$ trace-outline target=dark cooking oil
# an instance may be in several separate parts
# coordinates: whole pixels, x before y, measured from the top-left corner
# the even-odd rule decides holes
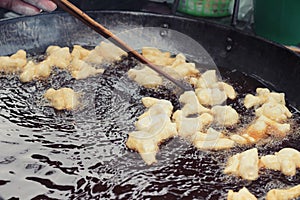
[[[172,101],[175,110],[180,108],[177,96],[167,88],[147,89],[139,86],[126,77],[126,72],[136,65],[136,60],[129,58],[124,58],[119,62],[111,65],[107,64],[104,74],[84,80],[75,80],[66,72],[55,69],[49,79],[42,81],[34,81],[30,83],[20,83],[17,76],[0,75],[0,132],[0,196],[9,199],[19,198],[24,199],[161,199],[226,199],[228,190],[232,189],[236,192],[245,185],[257,198],[262,199],[270,189],[292,186],[300,183],[300,176],[299,172],[293,177],[287,177],[278,172],[267,170],[261,170],[259,178],[255,181],[246,181],[239,178],[222,174],[228,157],[250,147],[237,147],[229,151],[211,152],[199,151],[187,142],[179,138],[173,138],[163,143],[157,156],[158,163],[152,166],[147,166],[138,154],[128,149],[125,144],[129,132],[134,130],[134,123],[139,115],[145,111],[141,101],[142,97],[150,96]],[[228,82],[233,85],[238,93],[238,99],[226,102],[233,106],[242,117],[238,127],[231,127],[227,131],[238,131],[238,128],[252,121],[254,117],[254,111],[245,109],[241,100],[248,93],[255,93],[256,87],[265,87],[264,83],[242,73],[220,68],[221,75]],[[55,111],[43,98],[43,94],[51,87],[57,89],[63,87],[70,87],[81,94],[81,105],[79,110],[73,111]],[[293,135],[281,141],[275,141],[262,145],[257,145],[260,155],[272,154],[284,147],[291,147],[299,150],[299,131],[300,118],[296,110],[290,107],[294,113],[293,126]]]

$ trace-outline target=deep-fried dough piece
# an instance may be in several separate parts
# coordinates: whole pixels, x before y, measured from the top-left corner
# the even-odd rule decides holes
[[[101,52],[98,52],[99,47],[97,48],[96,46],[95,49],[91,50],[88,55],[84,57],[83,61],[87,62],[87,63],[95,65],[99,65],[103,63],[104,62],[104,58],[103,57],[100,53]]]
[[[281,124],[268,118],[263,115],[256,119],[255,122],[246,129],[245,134],[246,134],[253,138],[257,141],[269,135],[280,136],[282,137],[286,135],[290,130],[290,124]]]
[[[268,192],[266,198],[266,200],[290,200],[295,199],[300,197],[300,185],[297,185],[297,186],[287,189],[273,189]]]
[[[64,47],[62,48],[58,46],[49,46],[46,51],[46,52],[48,56],[46,59],[50,66],[55,66],[62,69],[67,69],[69,66],[72,59],[72,57],[70,51],[68,47]]]
[[[188,91],[181,95],[179,99],[180,103],[184,104],[183,108],[182,109],[182,114],[185,116],[196,114],[209,113],[210,113],[210,110],[207,108],[206,108],[200,104],[196,95],[194,91]]]
[[[143,47],[142,50],[142,55],[152,63],[156,65],[163,66],[168,66],[173,64],[175,60],[175,58],[171,58],[171,53],[169,52],[162,52],[158,49],[153,47]]]
[[[71,61],[71,65],[69,69],[69,70],[71,73],[72,77],[78,80],[81,79],[85,79],[91,76],[97,75],[98,74],[102,74],[104,71],[104,69],[97,69],[86,62],[82,60],[76,59],[78,58],[73,58],[72,63]]]
[[[175,59],[175,61],[171,64],[173,65],[166,66],[169,68],[173,70],[182,78],[187,77],[198,76],[200,73],[198,69],[196,69],[195,63],[187,63],[186,61],[186,57],[182,54],[178,54]]]
[[[13,73],[22,71],[23,67],[26,65],[27,61],[26,56],[26,52],[23,50],[19,50],[14,54],[9,57],[10,56],[0,56],[0,72],[11,73]]]
[[[222,133],[217,131],[212,128],[209,128],[207,132],[208,133],[204,133],[198,132],[197,133],[193,135],[193,143],[196,148],[203,150],[218,150],[229,149],[233,147],[235,142],[225,137]]]
[[[226,96],[230,99],[235,99],[237,95],[236,92],[232,86],[227,83],[223,82],[218,82],[217,85],[218,83],[218,88],[225,92]]]
[[[137,131],[130,133],[126,144],[128,148],[138,151],[141,156],[146,163],[150,165],[156,162],[155,156],[159,149],[159,144],[165,140],[174,136],[177,135],[176,124],[171,122],[170,117],[172,113],[173,107],[170,101],[157,99],[155,98],[147,97],[142,99],[144,106],[148,108],[148,109],[145,113],[138,117],[138,121],[135,123]]]
[[[203,88],[199,88],[194,92],[196,92],[198,99],[201,104],[205,106],[210,106],[219,105],[225,102],[227,98],[226,93],[218,88],[207,88],[201,89]]]
[[[156,132],[160,132],[163,127],[164,129],[166,125],[170,125],[171,121],[170,120],[170,115],[167,113],[172,112],[162,108],[162,104],[156,104],[152,106],[147,110],[147,111],[140,116],[139,115],[138,120],[135,124],[137,130],[142,131],[146,131],[152,134],[156,134]],[[174,125],[176,124],[171,124]]]
[[[279,103],[283,105],[285,105],[285,97],[284,93],[281,93],[271,92],[266,88],[257,88],[256,91],[257,95],[255,96],[251,94],[246,95],[244,102],[245,107],[249,109],[250,108],[254,106],[258,106],[268,102],[272,102]]]
[[[258,177],[259,163],[258,152],[256,148],[254,148],[244,152],[236,154],[229,158],[227,165],[224,171],[225,174],[231,174],[242,177],[243,179],[250,180],[256,180]]]
[[[109,62],[121,60],[122,55],[123,56],[127,56],[128,54],[119,47],[111,43],[105,42],[101,42],[100,45],[95,48],[95,52],[96,51],[102,56],[105,61],[111,61]]]
[[[261,165],[261,167],[278,171],[280,171],[285,175],[290,176],[294,176],[296,173],[296,168],[300,168],[300,152],[294,149],[290,148],[284,148],[274,155],[270,155],[262,156],[260,161]]]
[[[173,115],[173,117],[172,117],[176,123],[179,136],[181,136],[188,139],[192,136],[197,132],[199,132],[203,131],[203,128],[208,125],[213,121],[213,116],[207,113],[204,113],[197,117],[192,118],[188,118],[184,116],[182,111],[181,110],[177,110]]]
[[[128,77],[133,80],[137,82],[138,84],[148,88],[158,87],[156,86],[162,85],[163,81],[162,77],[160,77],[158,73],[146,66],[145,66],[141,69],[130,69],[128,72]]]
[[[212,106],[215,105],[219,105],[225,102],[227,98],[234,99],[236,98],[236,93],[233,87],[230,85],[224,82],[218,82],[218,78],[216,74],[216,70],[208,70],[201,75],[200,78],[196,79],[197,78],[190,79],[190,83],[196,86],[196,93],[201,104],[206,105]]]
[[[186,57],[182,54],[178,54],[175,58],[171,58],[170,52],[162,52],[156,48],[148,47],[143,47],[142,52],[143,56],[149,60],[150,62],[159,66],[165,71],[172,76],[176,78],[188,78],[192,76],[197,76],[201,73],[196,68],[195,63],[186,63]],[[155,72],[147,67],[145,67],[139,70],[131,69],[128,73],[129,77],[145,87],[156,87],[163,84],[162,78]]]
[[[156,157],[157,152],[159,151],[159,147],[155,138],[151,138],[151,134],[150,137],[148,132],[140,131],[135,131],[130,133],[126,143],[127,147],[130,149],[137,151],[145,162],[146,164],[150,165],[157,162]]]
[[[84,60],[88,55],[89,57],[89,55],[91,51],[86,49],[79,45],[75,45],[74,44],[73,49],[71,54],[72,58],[77,58],[81,60]]]
[[[216,84],[218,81],[217,75],[216,74],[216,70],[209,70],[207,71],[202,74],[201,74],[200,78],[199,78],[196,86],[198,87],[196,88],[203,88],[201,89],[208,88],[212,88],[212,86]]]
[[[52,88],[49,88],[44,95],[45,98],[50,101],[51,104],[55,109],[60,110],[72,110],[76,109],[79,105],[79,97],[78,93],[74,92],[72,89],[68,88],[63,88],[56,90]]]
[[[227,200],[257,200],[257,199],[254,195],[250,193],[248,189],[245,187],[244,187],[237,192],[232,191],[234,190],[229,190],[228,193]]]
[[[237,143],[242,145],[255,143],[256,141],[255,139],[251,137],[247,134],[240,135],[238,134],[234,134],[230,136],[230,139]]]
[[[186,63],[186,57],[182,54],[178,54],[175,58],[171,58],[171,52],[161,52],[159,49],[150,47],[143,47],[142,52],[143,56],[146,58],[152,63],[162,67],[169,74],[174,77],[179,78],[184,78],[193,76],[197,76],[200,74],[196,67],[194,63]],[[162,84],[162,78],[157,73],[152,70],[145,67],[140,70],[133,69],[128,72],[129,77],[145,87],[156,87]]]
[[[230,106],[214,106],[211,110],[212,113],[214,117],[214,120],[220,125],[228,126],[232,126],[238,123],[239,117],[239,116],[235,109],[234,109]]]
[[[20,81],[23,82],[29,82],[35,79],[44,79],[49,77],[51,73],[52,68],[47,60],[46,60],[39,63],[35,63],[31,61],[28,62],[24,68],[22,73],[20,75]]]
[[[261,107],[255,110],[256,116],[258,116],[259,117],[263,115],[272,120],[277,121],[275,122],[280,122],[284,121],[292,116],[292,114],[285,105],[275,102],[270,102],[263,104]]]
[[[151,97],[144,97],[143,99],[142,97],[142,102],[145,107],[148,108],[155,106],[159,107],[170,117],[172,113],[173,107],[172,103],[170,101],[162,99],[158,99]],[[147,114],[152,112],[152,110],[150,109],[142,115],[140,117]]]
[[[99,59],[102,57],[104,62],[105,61],[110,62],[122,60],[121,59],[122,56],[127,56],[128,54],[120,48],[115,45],[111,43],[105,42],[101,42],[100,45],[96,46],[95,49],[92,50],[88,56],[87,56],[85,61],[98,64],[102,62],[103,61]],[[92,57],[97,57],[95,58],[100,60],[98,61],[96,60]]]

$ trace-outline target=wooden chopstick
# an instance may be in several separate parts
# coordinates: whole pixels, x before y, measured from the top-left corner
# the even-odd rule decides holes
[[[295,52],[296,53],[300,53],[300,48],[292,46],[284,46],[289,49],[290,49],[290,50]]]
[[[189,84],[181,80],[178,80],[164,72],[164,71],[157,66],[151,63],[143,56],[136,51],[107,29],[103,26],[94,20],[85,13],[70,2],[67,0],[51,0],[55,3],[61,8],[84,23],[95,31],[102,35],[104,37],[108,39],[113,43],[125,51],[131,56],[135,58],[142,63],[145,64],[155,71],[163,76],[181,88],[185,91],[193,90],[192,86]]]

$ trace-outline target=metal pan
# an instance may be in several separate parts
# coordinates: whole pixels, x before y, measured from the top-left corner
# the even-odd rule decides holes
[[[48,81],[23,84],[15,77],[0,78],[0,100],[1,130],[0,143],[3,150],[0,155],[0,196],[7,198],[51,198],[62,199],[69,198],[86,199],[105,198],[109,199],[180,198],[210,199],[225,198],[228,189],[238,190],[244,185],[258,197],[262,198],[268,190],[274,186],[291,186],[300,182],[299,176],[287,177],[271,171],[263,172],[258,180],[251,182],[246,182],[236,178],[223,175],[222,170],[227,157],[244,149],[237,148],[227,152],[204,152],[198,151],[184,141],[176,138],[164,143],[158,156],[159,163],[153,166],[146,166],[137,153],[129,151],[125,145],[128,131],[132,129],[132,125],[138,115],[144,111],[139,101],[142,95],[158,96],[176,101],[166,90],[154,91],[137,88],[135,84],[127,84],[124,73],[136,63],[131,59],[126,59],[107,72],[100,78],[93,78],[83,81],[75,81],[64,72],[57,71]],[[89,12],[91,16],[116,33],[134,28],[147,27],[160,27],[163,31],[170,29],[186,34],[201,44],[213,58],[216,64],[229,80],[234,81],[242,76],[244,81],[239,83],[249,91],[254,91],[255,87],[266,85],[285,92],[290,103],[296,107],[300,105],[299,88],[300,60],[297,55],[281,46],[217,24],[178,17],[145,13],[125,12]],[[0,26],[0,55],[9,55],[20,49],[25,49],[32,54],[42,54],[49,45],[70,46],[77,44],[85,46],[95,46],[103,39],[67,14],[56,13],[1,21]],[[59,112],[44,106],[40,97],[48,87],[70,86],[86,93],[85,108],[75,112]],[[260,152],[272,153],[286,146],[298,148],[299,137],[292,140],[287,140],[258,148]],[[179,45],[179,41],[173,41],[174,48]],[[255,75],[259,82],[248,75]],[[238,72],[245,72],[248,76]],[[160,33],[157,38],[163,37]],[[295,108],[292,112],[297,113]]]

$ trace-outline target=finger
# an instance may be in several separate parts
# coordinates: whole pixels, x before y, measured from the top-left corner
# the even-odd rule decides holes
[[[50,12],[55,10],[57,7],[55,3],[50,0],[23,0],[26,2],[32,5],[37,7],[38,8],[43,10],[46,11]]]
[[[34,15],[40,13],[40,9],[37,8],[31,5],[20,0],[0,0],[0,7],[10,10],[11,10],[17,13],[25,15]]]

